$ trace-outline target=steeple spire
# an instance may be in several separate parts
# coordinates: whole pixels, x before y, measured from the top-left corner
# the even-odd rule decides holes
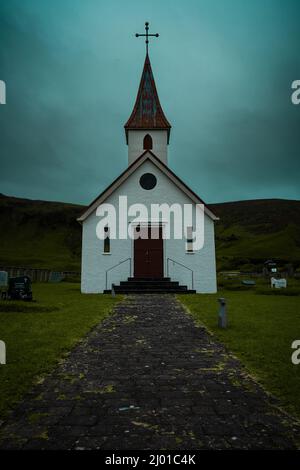
[[[168,142],[170,133],[171,126],[166,117],[161,107],[153,75],[150,61],[148,53],[146,53],[146,57],[139,87],[135,104],[130,117],[124,126],[126,134],[126,138],[128,143],[128,130],[167,130],[168,138]]]

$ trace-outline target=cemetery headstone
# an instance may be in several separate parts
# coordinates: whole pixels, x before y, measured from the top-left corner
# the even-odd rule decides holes
[[[6,346],[4,342],[5,341],[0,340],[0,364],[5,365],[6,363]]]
[[[274,288],[287,288],[287,280],[283,278],[281,279],[277,279],[272,277],[271,280],[271,287]]]
[[[57,283],[62,281],[64,277],[63,273],[59,272],[51,272],[49,276],[49,282]]]
[[[7,287],[8,283],[8,273],[5,271],[0,271],[0,288],[5,287]]]
[[[4,299],[6,297],[6,293],[8,285],[8,273],[5,271],[0,271],[0,294],[2,299]]]
[[[20,277],[11,278],[9,279],[9,283],[8,287],[7,294],[8,299],[13,300],[25,300],[32,301],[32,297],[31,280],[29,276],[18,276]]]
[[[250,286],[249,287],[257,285],[255,284],[257,283],[253,280],[242,280],[242,284],[246,286]]]

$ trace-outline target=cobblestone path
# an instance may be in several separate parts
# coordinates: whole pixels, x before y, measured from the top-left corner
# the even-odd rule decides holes
[[[141,295],[127,297],[116,307],[113,315],[97,326],[45,380],[28,393],[0,429],[0,448],[39,449],[190,449],[252,449],[295,448],[294,438],[300,434],[300,429],[293,420],[278,410],[262,390],[246,377],[239,362],[228,354],[222,345],[206,332],[204,328],[196,326],[175,297],[167,295]]]

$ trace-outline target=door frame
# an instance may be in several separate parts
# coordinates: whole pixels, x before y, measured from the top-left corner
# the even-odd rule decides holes
[[[136,221],[132,222],[128,222],[131,227],[131,234],[135,228],[135,227],[139,225],[144,227],[147,226],[162,227],[163,253],[163,277],[165,277],[166,269],[166,241],[164,237],[165,231],[165,227],[167,223],[168,222],[148,221]],[[134,277],[134,243],[135,241],[132,235],[131,240],[131,269],[132,277]]]

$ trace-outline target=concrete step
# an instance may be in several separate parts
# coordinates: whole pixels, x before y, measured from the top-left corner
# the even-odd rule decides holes
[[[147,294],[194,294],[197,292],[194,290],[183,290],[177,289],[172,290],[144,289],[136,289],[130,290],[126,289],[122,289],[116,290],[115,288],[115,293],[118,294]],[[111,294],[111,290],[106,290],[105,289],[104,294]]]
[[[133,281],[121,281],[120,284],[121,287],[131,287],[142,288],[159,287],[163,287],[166,289],[179,286],[179,283],[176,281],[163,281],[165,282],[157,281],[137,281],[139,282]]]
[[[170,277],[156,278],[140,278],[130,277],[129,276],[128,281],[123,281],[126,282],[133,282],[131,281],[138,282],[170,282],[171,280],[171,278]]]
[[[133,286],[115,286],[115,292],[124,291],[132,292],[133,291],[139,291],[141,290],[146,291],[169,292],[180,291],[184,291],[188,290],[186,286],[175,286],[171,287],[157,286],[143,286],[139,287]]]
[[[114,285],[114,290],[116,294],[133,294],[162,293],[160,294],[167,293],[177,294],[182,293],[195,293],[196,291],[188,289],[187,286],[181,286],[178,281],[171,281],[170,277],[164,278],[134,278],[130,277],[127,281],[121,281],[119,285]],[[107,294],[111,293],[111,289],[108,289],[103,292]]]

